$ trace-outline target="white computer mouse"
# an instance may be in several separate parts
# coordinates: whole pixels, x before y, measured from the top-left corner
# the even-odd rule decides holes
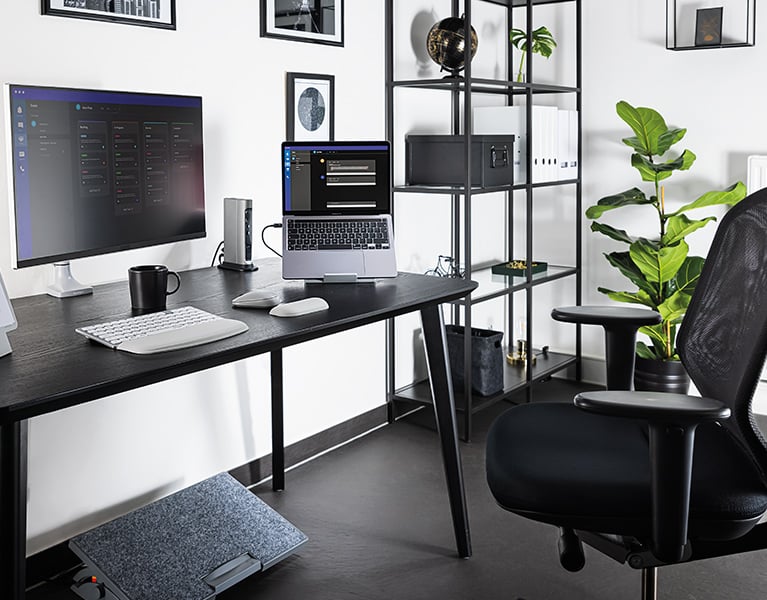
[[[279,317],[294,317],[329,309],[329,305],[324,299],[317,297],[309,297],[297,301],[280,304],[271,309],[268,314]]]
[[[232,306],[239,308],[260,308],[264,309],[274,307],[280,303],[280,296],[272,290],[253,290],[237,297],[232,300]]]

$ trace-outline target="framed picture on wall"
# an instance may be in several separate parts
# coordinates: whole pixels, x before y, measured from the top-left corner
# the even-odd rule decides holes
[[[176,23],[175,0],[42,0],[42,14],[122,23],[170,29],[176,29]]]
[[[330,75],[299,73],[287,73],[286,106],[286,141],[329,141],[334,139],[334,76]]]
[[[261,0],[261,36],[300,41],[343,46],[344,0]]]
[[[722,29],[723,7],[715,7],[713,8],[697,9],[696,14],[695,46],[718,45],[722,44]]]

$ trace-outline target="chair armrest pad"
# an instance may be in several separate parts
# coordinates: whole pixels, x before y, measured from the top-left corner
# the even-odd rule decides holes
[[[724,403],[713,399],[672,393],[633,391],[596,391],[581,393],[575,396],[574,402],[577,407],[592,412],[608,415],[646,420],[651,423],[659,423],[689,425],[730,418],[730,410]]]
[[[553,319],[562,322],[598,325],[608,327],[630,327],[637,328],[641,326],[657,324],[662,320],[660,314],[649,309],[632,307],[616,306],[585,305],[581,306],[558,307],[553,309],[551,315]]]

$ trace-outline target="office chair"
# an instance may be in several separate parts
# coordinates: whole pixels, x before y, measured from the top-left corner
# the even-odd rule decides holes
[[[578,571],[584,563],[582,542],[642,572],[642,600],[657,599],[657,567],[767,548],[767,524],[757,524],[767,509],[767,444],[752,415],[751,402],[767,352],[767,189],[749,196],[730,210],[721,221],[678,336],[677,346],[682,362],[701,396],[615,390],[579,393],[572,402],[531,403],[513,407],[494,420],[488,435],[486,455],[487,482],[500,507],[527,518],[560,527],[560,563],[569,570]]]

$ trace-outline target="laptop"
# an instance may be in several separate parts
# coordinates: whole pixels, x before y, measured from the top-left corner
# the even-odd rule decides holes
[[[353,282],[395,277],[397,273],[391,214],[391,154],[389,141],[346,141],[282,142],[283,180],[283,278],[330,282]]]

